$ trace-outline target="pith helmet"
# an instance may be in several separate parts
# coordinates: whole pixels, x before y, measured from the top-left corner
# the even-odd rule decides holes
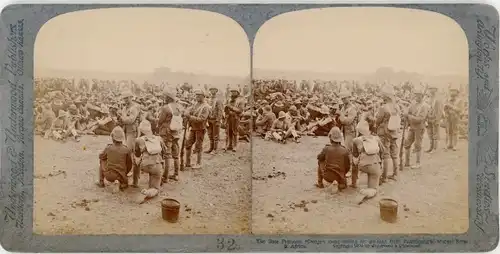
[[[125,141],[125,134],[123,130],[120,126],[116,126],[112,131],[110,136],[114,141],[123,142]]]

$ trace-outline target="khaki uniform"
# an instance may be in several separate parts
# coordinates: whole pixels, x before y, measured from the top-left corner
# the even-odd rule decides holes
[[[429,108],[427,118],[427,132],[431,143],[430,148],[428,151],[436,150],[438,146],[441,119],[442,119],[442,111],[443,113],[442,102],[437,98],[435,97],[430,99]]]
[[[189,120],[190,131],[186,143],[186,167],[190,167],[191,163],[191,155],[193,144],[195,147],[193,151],[197,155],[201,163],[201,155],[204,137],[205,135],[207,121],[210,111],[210,107],[205,101],[198,103],[189,109],[189,115],[193,116]]]
[[[128,107],[124,108],[121,115],[121,120],[125,134],[126,140],[125,145],[130,148],[132,153],[134,153],[135,140],[138,136],[138,130],[137,130],[140,120],[140,108],[136,103],[131,103]],[[137,166],[135,161],[133,161],[133,185],[137,185],[140,173],[140,169]]]
[[[180,152],[179,145],[180,134],[178,131],[174,131],[170,130],[170,126],[172,119],[174,110],[176,115],[181,115],[180,106],[176,103],[171,103],[160,108],[159,116],[158,121],[158,132],[164,143],[166,147],[166,151],[164,169],[164,178],[167,179],[170,166],[170,160],[173,159],[174,171],[174,175],[177,176],[179,171],[179,156]]]
[[[447,142],[447,148],[451,149],[455,149],[458,141],[458,125],[460,121],[463,110],[463,102],[457,98],[451,97],[447,102],[444,108],[445,116],[446,120]]]
[[[136,139],[134,152],[136,157],[140,158],[138,164],[141,170],[149,174],[149,182],[148,187],[151,188],[160,189],[161,182],[164,171],[163,165],[167,149],[162,139],[161,144],[162,150],[160,154],[150,155],[147,151],[145,140],[148,136],[143,136]]]
[[[208,119],[208,134],[210,141],[210,148],[209,152],[217,150],[219,141],[220,130],[222,117],[223,117],[223,102],[216,96],[214,96],[211,101],[210,104],[211,108],[210,113]]]
[[[132,169],[132,157],[131,150],[126,146],[120,143],[121,144],[111,144],[107,145],[105,149],[99,154],[100,165],[99,170],[99,181],[102,185],[105,179],[111,182],[118,180],[122,187],[128,186],[128,180],[127,176],[128,172]]]
[[[379,108],[376,117],[375,123],[377,127],[377,133],[381,140],[384,145],[383,162],[383,172],[381,177],[383,182],[387,177],[387,175],[392,164],[392,170],[393,172],[392,177],[395,178],[398,174],[398,165],[399,151],[397,141],[399,137],[399,131],[392,131],[388,130],[388,125],[391,114],[400,114],[401,110],[397,104],[391,102],[383,105]],[[390,161],[392,158],[392,163]]]
[[[422,144],[423,137],[425,130],[425,121],[429,110],[428,105],[424,102],[419,103],[415,103],[411,105],[408,111],[408,116],[407,120],[409,124],[409,129],[408,136],[406,137],[404,146],[405,150],[405,166],[409,166],[409,162],[411,153],[410,150],[412,145],[415,144],[415,151],[417,154],[417,164],[419,164],[420,160]]]
[[[317,175],[318,186],[323,186],[323,179],[330,183],[337,181],[339,190],[343,190],[347,187],[346,178],[346,173],[350,170],[351,161],[348,150],[344,146],[336,144],[327,144],[320,153],[317,157],[318,162],[318,166]]]
[[[343,130],[344,139],[344,143],[349,152],[352,152],[353,140],[356,136],[356,132],[355,128],[357,123],[356,124],[357,111],[356,107],[350,102],[349,105],[345,106],[341,109],[340,114],[338,118],[341,126],[341,130]],[[357,181],[359,173],[358,168],[352,165],[352,186],[356,186]],[[352,156],[351,158],[352,161]]]
[[[379,153],[370,155],[365,152],[363,144],[363,137],[358,137],[353,140],[353,150],[352,152],[353,156],[357,158],[357,168],[368,175],[368,188],[378,189],[379,184],[379,180],[382,173],[381,166],[381,158],[384,153],[384,144],[378,138],[379,148]]]
[[[226,128],[227,150],[232,150],[237,147],[238,137],[238,130],[240,117],[243,112],[244,108],[244,101],[239,97],[232,101],[230,100],[227,105],[232,107],[236,110],[232,110],[227,107],[225,111],[226,117]]]

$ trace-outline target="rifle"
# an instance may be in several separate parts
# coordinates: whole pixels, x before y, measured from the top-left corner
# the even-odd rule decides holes
[[[180,157],[180,171],[184,171],[184,166],[185,168],[184,161],[185,143],[187,130],[189,127],[189,121],[186,120],[186,127],[184,128],[182,140],[181,146]]]
[[[399,155],[399,160],[400,158],[399,165],[399,170],[402,171],[403,169],[403,149],[405,137],[405,133],[408,126],[407,119],[405,118],[403,126],[402,136],[401,139]]]

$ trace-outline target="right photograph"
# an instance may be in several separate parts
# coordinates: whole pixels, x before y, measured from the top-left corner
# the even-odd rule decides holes
[[[465,34],[459,25],[449,17],[434,12],[400,8],[376,7],[343,7],[314,9],[287,13],[272,18],[258,30],[253,44],[252,91],[254,106],[252,145],[252,233],[259,234],[458,234],[468,231],[468,91],[469,87],[468,44]]]

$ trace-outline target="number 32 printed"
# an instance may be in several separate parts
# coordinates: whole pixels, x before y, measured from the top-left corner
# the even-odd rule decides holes
[[[232,251],[240,248],[239,247],[238,245],[237,245],[235,240],[231,238],[228,239],[224,238],[217,238],[217,249],[218,249],[222,251]]]

